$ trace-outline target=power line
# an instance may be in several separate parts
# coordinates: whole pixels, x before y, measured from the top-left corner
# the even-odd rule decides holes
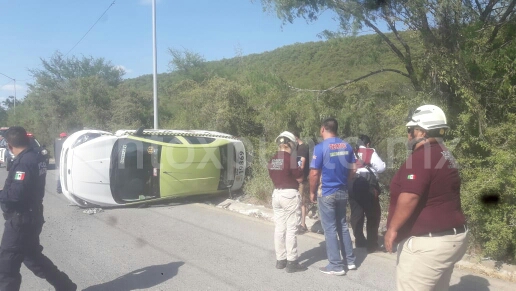
[[[75,45],[65,54],[65,57],[80,43],[93,28],[107,12],[115,3],[115,1],[113,1],[110,5],[102,14],[89,29]]]

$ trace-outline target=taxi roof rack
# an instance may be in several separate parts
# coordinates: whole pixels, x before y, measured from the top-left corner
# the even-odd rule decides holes
[[[154,129],[145,129],[141,127],[136,130],[119,130],[115,132],[116,136],[128,135],[141,136],[152,136],[150,135],[159,136],[186,136],[207,137],[222,138],[239,139],[231,135],[219,132],[214,131],[198,130],[176,130]]]

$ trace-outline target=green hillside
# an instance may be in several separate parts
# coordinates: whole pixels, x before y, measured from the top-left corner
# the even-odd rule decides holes
[[[377,35],[364,35],[366,36],[333,39],[326,41],[299,43],[282,47],[271,51],[258,54],[254,54],[215,61],[207,62],[206,69],[208,74],[235,80],[245,71],[256,71],[275,75],[296,88],[311,89],[325,89],[345,81],[354,79],[370,72],[385,68],[404,70],[403,65],[395,55],[391,53],[389,48]],[[385,90],[402,86],[410,85],[407,78],[393,73],[383,73],[368,79],[372,90],[376,91]],[[136,87],[152,90],[152,75],[147,75],[132,79],[125,80],[126,83]],[[158,82],[166,84],[182,79],[175,73],[168,73],[158,75]]]

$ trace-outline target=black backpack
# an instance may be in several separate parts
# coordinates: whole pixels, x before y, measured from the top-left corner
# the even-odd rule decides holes
[[[376,191],[380,196],[381,190],[378,179],[374,173],[371,169],[371,164],[365,164],[357,154],[357,158],[365,165],[365,168],[369,171],[357,173],[355,177],[353,182],[352,195],[355,199],[359,195],[365,195],[362,193],[372,193],[372,191]]]

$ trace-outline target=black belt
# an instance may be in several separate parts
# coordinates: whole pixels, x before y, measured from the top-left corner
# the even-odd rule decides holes
[[[427,234],[417,235],[420,237],[438,237],[450,235],[454,235],[458,234],[465,233],[468,229],[466,225],[462,225],[462,226],[455,228],[450,229],[445,231],[439,232],[425,233]]]

